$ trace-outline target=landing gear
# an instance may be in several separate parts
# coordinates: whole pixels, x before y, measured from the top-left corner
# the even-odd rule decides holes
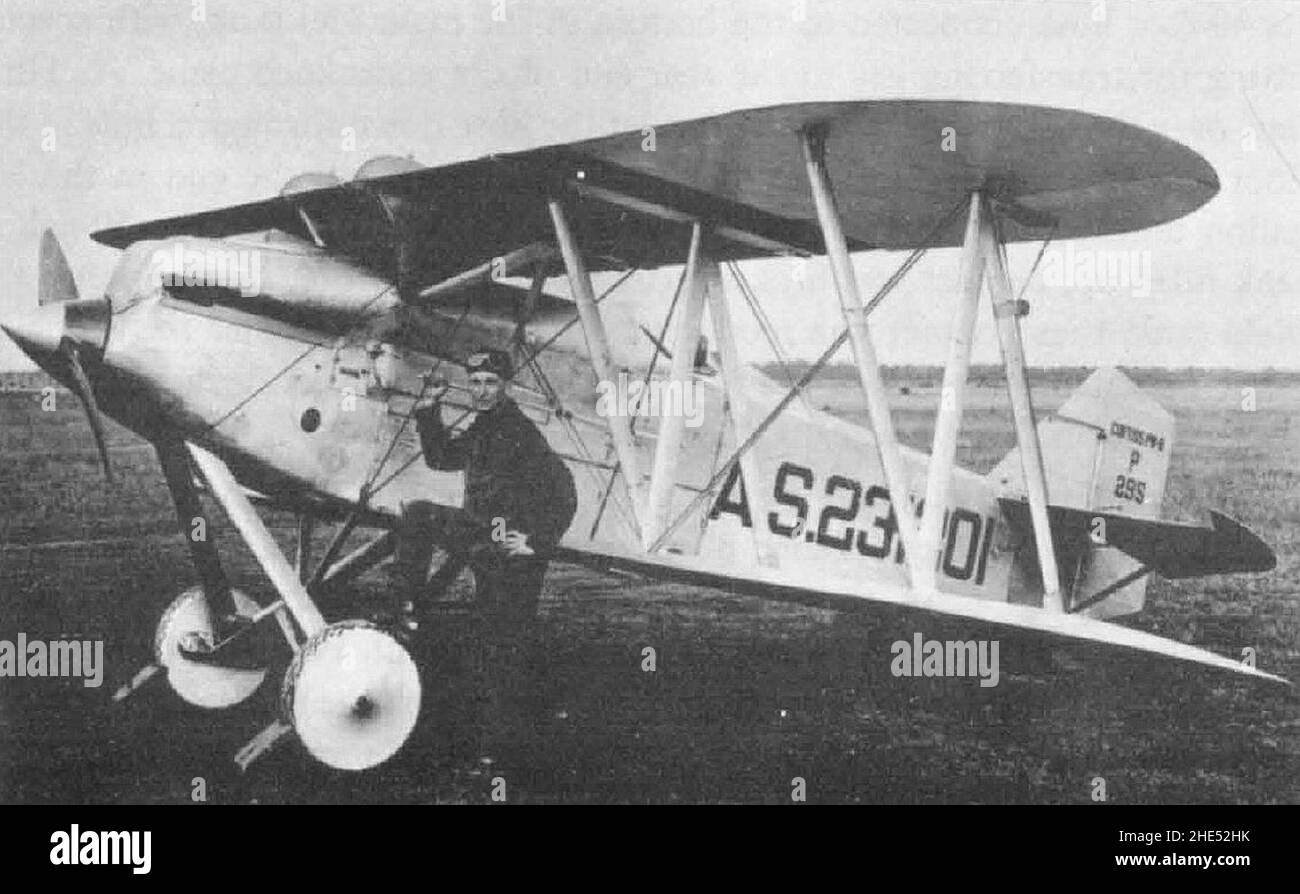
[[[394,755],[404,744],[415,725],[420,710],[421,688],[418,670],[409,653],[394,637],[365,621],[348,621],[329,625],[305,643],[285,675],[282,693],[282,709],[286,723],[291,725],[310,754],[322,762],[337,769],[362,770],[376,766]]]
[[[307,571],[313,519],[301,516],[295,567],[290,565],[224,461],[196,445],[160,440],[156,445],[202,583],[183,592],[164,612],[155,636],[155,661],[118,690],[113,699],[120,702],[162,671],[173,689],[188,703],[202,708],[226,708],[247,700],[265,680],[273,651],[263,622],[274,617],[293,656],[281,690],[283,715],[254,736],[234,757],[242,770],[291,733],[297,733],[310,755],[336,769],[367,770],[394,756],[410,736],[420,712],[421,687],[418,669],[405,647],[391,634],[364,620],[327,624],[310,591],[338,587],[383,561],[395,548],[395,538],[386,532],[341,559],[338,554],[357,517],[355,513],[341,528],[313,574]],[[191,459],[279,594],[279,599],[264,607],[228,584],[212,540],[188,536],[203,513],[192,477]]]
[[[166,670],[166,677],[173,690],[188,703],[205,708],[227,708],[243,702],[259,688],[267,674],[266,668],[234,667],[215,662],[192,660],[186,653],[195,651],[201,639],[209,648],[215,644],[216,637],[203,587],[197,586],[185,591],[174,600],[162,616],[155,635],[155,660],[158,666]],[[242,591],[232,590],[230,594],[234,602],[238,616],[251,622],[260,607]]]

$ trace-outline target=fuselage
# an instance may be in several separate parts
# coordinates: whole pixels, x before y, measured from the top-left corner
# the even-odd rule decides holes
[[[461,473],[431,470],[423,461],[409,410],[422,391],[421,374],[434,370],[453,386],[443,408],[446,423],[468,422],[470,410],[460,359],[481,345],[510,348],[518,327],[513,308],[453,301],[414,311],[380,278],[295,240],[181,238],[137,243],[126,250],[105,294],[112,316],[92,378],[102,411],[149,439],[165,428],[218,453],[246,486],[277,499],[346,508],[363,495],[373,516],[395,518],[405,501],[422,498],[458,507],[464,494]],[[719,373],[702,366],[695,370],[689,402],[655,412],[690,412],[668,515],[675,524],[658,552],[672,561],[733,575],[851,594],[873,588],[907,588],[901,538],[871,432],[795,401],[729,470],[725,468],[737,445],[763,421],[784,390],[749,367],[727,408]],[[580,326],[569,326],[569,312],[535,315],[527,329],[528,352],[547,345],[512,385],[512,396],[570,465],[579,490],[579,511],[562,544],[583,552],[630,555],[644,552],[631,499],[622,486],[609,484],[617,466],[604,415],[638,410],[595,382]],[[1008,600],[1016,536],[999,514],[996,491],[983,476],[957,469],[937,561],[940,590],[985,599]],[[646,471],[652,467],[659,419],[653,414],[635,418],[636,448]],[[902,451],[913,491],[923,494],[927,457],[917,451]],[[703,500],[699,494],[714,478],[716,496]]]

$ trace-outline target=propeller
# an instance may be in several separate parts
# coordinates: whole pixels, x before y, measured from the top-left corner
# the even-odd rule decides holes
[[[79,300],[79,296],[74,277],[56,236],[48,227],[42,234],[40,249],[40,265],[38,285],[38,303],[41,307],[48,304]]]
[[[103,420],[83,361],[82,352],[87,346],[78,335],[94,340],[99,335],[103,316],[107,311],[102,311],[98,302],[81,302],[73,273],[55,234],[48,227],[42,234],[39,259],[38,302],[40,306],[63,305],[63,334],[59,339],[55,354],[66,366],[71,375],[70,385],[82,404],[95,440],[106,480],[110,484],[114,483],[106,442]],[[69,323],[90,323],[88,328],[80,328]],[[102,342],[91,349],[102,349]],[[82,304],[93,305],[84,309]]]
[[[81,362],[79,346],[71,339],[65,338],[60,342],[59,353],[69,365],[75,386],[74,390],[83,405],[96,443],[106,481],[110,484],[114,483],[106,441],[102,418],[88,377]]]

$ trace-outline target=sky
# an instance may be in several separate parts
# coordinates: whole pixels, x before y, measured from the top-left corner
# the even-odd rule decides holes
[[[156,3],[0,1],[0,314],[35,304],[39,234],[48,225],[60,236],[84,296],[100,293],[119,254],[88,239],[95,229],[269,197],[300,171],[327,170],[348,178],[369,156],[398,153],[431,165],[781,102],[905,98],[978,100],[1060,106],[1114,117],[1168,135],[1203,155],[1219,173],[1220,194],[1187,218],[1145,232],[1052,245],[1026,295],[1033,309],[1023,323],[1030,364],[1300,367],[1300,182],[1289,166],[1300,165],[1300,2],[1112,0],[842,2],[794,0],[701,3],[696,0],[462,0],[454,3],[322,2],[287,4],[257,0],[162,0]],[[933,251],[871,319],[877,351],[885,363],[942,363],[957,285],[957,250]],[[814,358],[843,326],[825,260],[753,262],[746,271],[788,357]],[[665,270],[630,283],[617,319],[656,327],[676,275]],[[870,294],[903,259],[898,253],[870,252],[854,257],[863,292]],[[738,339],[750,361],[772,360],[771,349],[736,300]],[[974,362],[996,362],[996,339],[985,303],[975,345]],[[1089,283],[1070,272],[1108,261],[1129,279]],[[1032,265],[1038,246],[1016,245],[1008,253],[1017,287]],[[27,364],[7,339],[0,339],[0,370]]]

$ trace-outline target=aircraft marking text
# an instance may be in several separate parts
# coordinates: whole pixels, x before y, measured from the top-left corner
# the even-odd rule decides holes
[[[813,469],[785,460],[777,468],[771,493],[779,508],[766,513],[767,528],[773,534],[839,551],[856,553],[868,558],[901,563],[906,556],[897,535],[897,521],[888,489],[877,483],[864,488],[859,481],[840,474],[829,475],[821,492],[828,500],[814,513],[807,495],[816,490]],[[972,510],[959,507],[945,512],[943,527],[943,551],[937,561],[945,577],[984,585],[995,520]],[[738,467],[734,465],[709,515],[714,520],[724,512],[736,515],[744,527],[753,528],[745,486]],[[816,515],[815,523],[809,520],[811,513]]]

